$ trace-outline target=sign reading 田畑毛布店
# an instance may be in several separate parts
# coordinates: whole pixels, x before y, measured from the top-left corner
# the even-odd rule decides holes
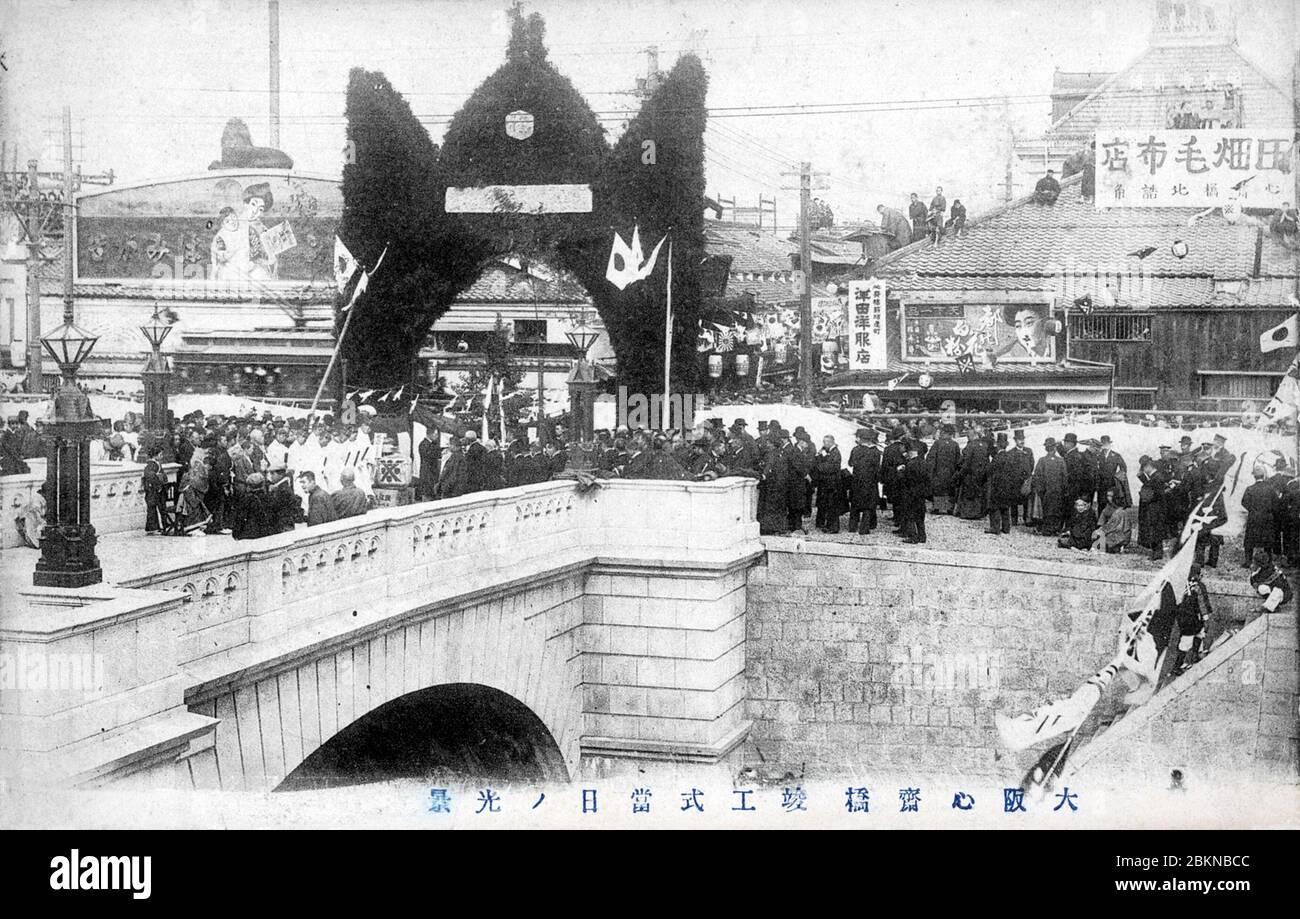
[[[1228,129],[1208,128],[1154,131],[1098,131],[1096,138],[1096,204],[1098,208],[1125,207],[1237,207],[1275,208],[1292,199],[1294,188],[1292,131],[1288,128],[1266,129]]]

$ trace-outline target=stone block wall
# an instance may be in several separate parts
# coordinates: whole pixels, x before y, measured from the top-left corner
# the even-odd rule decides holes
[[[1120,617],[1152,573],[931,550],[766,539],[767,560],[750,573],[747,624],[747,677],[753,728],[745,749],[747,760],[771,769],[826,776],[870,773],[1019,779],[1042,752],[1000,753],[993,717],[998,710],[1016,714],[1072,692],[1115,654]],[[1252,604],[1247,591],[1212,585],[1216,608],[1238,617]],[[1084,736],[1118,713],[1120,692],[1112,688],[1080,732]]]

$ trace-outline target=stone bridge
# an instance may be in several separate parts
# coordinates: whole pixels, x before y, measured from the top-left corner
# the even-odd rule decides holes
[[[1018,780],[1039,751],[1000,752],[992,717],[1068,694],[1114,652],[1119,617],[1152,572],[914,547],[758,538],[753,481],[728,479],[710,483],[614,481],[582,494],[573,482],[555,482],[400,508],[251,542],[109,535],[99,554],[112,583],[73,591],[30,588],[31,549],[5,550],[0,636],[0,775],[36,783],[261,790],[382,777],[376,749],[416,758],[422,750],[450,751],[473,773],[484,750],[521,767],[518,777],[561,781],[611,774],[647,761],[752,764],[768,771],[835,777],[866,768],[900,774]],[[1090,775],[1125,774],[1164,789],[1174,768],[1200,781],[1219,771],[1294,786],[1298,757],[1296,608],[1252,619],[1258,603],[1239,579],[1209,581],[1217,610],[1246,627],[1141,709],[1125,714],[1114,692],[1096,708],[1075,766]]]
[[[474,698],[482,710],[512,723],[548,778],[600,773],[628,759],[716,762],[730,755],[745,736],[744,625],[746,571],[763,553],[754,521],[755,483],[745,479],[711,483],[611,482],[582,494],[573,482],[555,482],[394,509],[246,543],[220,539],[105,539],[99,552],[113,583],[74,591],[13,587],[0,623],[0,753],[10,779],[93,787],[108,784],[256,790],[275,788],[334,738],[416,701],[447,718],[455,708],[437,700]],[[8,584],[21,584],[23,572],[9,572]]]

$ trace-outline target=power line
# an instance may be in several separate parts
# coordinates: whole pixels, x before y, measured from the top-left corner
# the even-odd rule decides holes
[[[806,103],[794,102],[763,105],[712,106],[705,109],[707,116],[712,119],[755,117],[798,117],[818,115],[930,111],[1010,105],[1025,105],[1051,101],[1051,93],[1034,94],[949,97],[931,99],[873,100],[827,103]],[[148,122],[167,121],[178,123],[191,122],[224,121],[226,116],[191,113],[183,115],[116,115],[92,113],[86,116],[96,120],[117,122],[128,121]],[[317,114],[283,115],[284,120],[294,120],[300,123],[345,124],[346,116]],[[612,122],[628,120],[629,109],[597,109],[592,112],[597,121]],[[1115,92],[1127,99],[1158,99],[1171,95],[1170,91],[1120,91]],[[421,123],[439,125],[449,123],[456,113],[425,113],[415,115]],[[659,115],[686,114],[695,111],[686,109],[657,109]],[[582,115],[557,114],[550,116],[563,119],[586,118]],[[189,91],[204,91],[204,88],[189,88]]]

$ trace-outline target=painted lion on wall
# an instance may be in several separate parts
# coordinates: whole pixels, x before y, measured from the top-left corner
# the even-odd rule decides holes
[[[221,142],[222,159],[210,163],[209,170],[258,168],[279,169],[292,169],[293,159],[280,150],[267,147],[258,147],[253,145],[249,128],[241,118],[231,118],[223,130]]]

